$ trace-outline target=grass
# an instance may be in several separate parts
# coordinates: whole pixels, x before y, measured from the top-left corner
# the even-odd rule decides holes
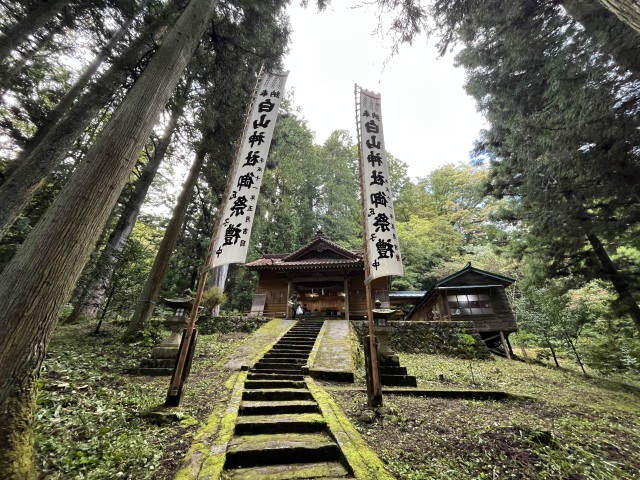
[[[35,443],[41,479],[171,479],[190,444],[199,424],[223,396],[224,384],[230,373],[219,364],[248,334],[244,333],[200,335],[190,377],[185,387],[181,407],[168,410],[162,409],[169,383],[169,377],[148,377],[126,374],[125,369],[137,367],[141,359],[149,355],[153,341],[126,345],[120,341],[122,330],[112,325],[104,325],[104,335],[92,336],[92,325],[62,325],[55,332],[42,370],[39,395],[35,418]],[[159,409],[164,415],[153,415]]]
[[[501,479],[505,478],[548,479],[635,479],[640,468],[640,378],[634,377],[607,379],[594,377],[586,378],[565,358],[563,364],[571,367],[559,370],[547,366],[500,359],[473,361],[473,381],[467,360],[434,355],[400,354],[401,364],[417,377],[419,387],[438,389],[498,389],[520,396],[506,401],[458,400],[385,395],[384,401],[390,412],[371,423],[362,422],[359,417],[366,408],[366,395],[337,391],[332,394],[371,445],[398,478],[410,480],[433,479]]]
[[[419,388],[454,388],[503,390],[517,396],[503,401],[462,400],[384,395],[387,413],[368,424],[360,418],[366,407],[366,396],[358,392],[339,390],[329,392],[373,450],[381,457],[395,477],[405,480],[440,479],[635,479],[640,468],[640,378],[634,376],[602,378],[592,374],[586,379],[567,357],[560,359],[564,369],[501,359],[473,361],[473,382],[467,360],[435,355],[400,354],[401,362],[418,380]],[[37,459],[42,479],[172,479],[200,427],[212,410],[225,410],[225,383],[231,374],[221,362],[250,334],[244,333],[200,335],[193,366],[181,406],[160,416],[151,415],[164,403],[169,377],[143,377],[123,373],[149,355],[154,340],[125,346],[120,340],[122,329],[106,323],[103,336],[92,336],[93,325],[61,325],[55,332],[42,370],[35,425]],[[364,380],[358,375],[358,387]]]

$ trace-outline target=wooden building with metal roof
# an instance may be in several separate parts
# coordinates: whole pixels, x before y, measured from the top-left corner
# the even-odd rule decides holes
[[[516,280],[504,276],[472,267],[469,262],[463,269],[449,276],[438,281],[422,298],[407,315],[406,320],[421,321],[460,321],[471,322],[490,349],[500,343],[508,343],[508,334],[518,330],[515,318],[507,297],[505,288],[513,284]]]
[[[298,301],[305,310],[304,315],[341,318],[345,319],[364,318],[366,314],[366,300],[364,280],[364,263],[362,251],[349,250],[329,240],[320,230],[309,243],[292,253],[267,254],[256,260],[246,264],[247,269],[259,272],[259,278],[252,306],[252,315],[290,318],[293,314],[286,304],[294,291],[298,294]],[[389,302],[389,281],[386,276],[372,281],[372,295],[383,302]]]

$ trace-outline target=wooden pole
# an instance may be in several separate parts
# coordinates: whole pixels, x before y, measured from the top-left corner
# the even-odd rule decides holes
[[[213,269],[211,265],[218,232],[222,223],[222,215],[218,215],[216,223],[208,248],[204,264],[199,277],[196,294],[184,334],[175,369],[173,373],[165,403],[165,406],[178,406],[182,392],[181,385],[186,374],[185,367],[188,363],[188,358],[198,312],[206,284],[209,271]],[[254,90],[251,102],[245,114],[244,125],[238,143],[235,159],[237,159],[242,148],[242,143],[257,94],[257,90],[261,82],[264,70],[261,68]],[[232,184],[239,162],[235,161],[233,167],[229,173],[220,211],[223,212],[233,187]]]
[[[506,341],[503,331],[500,331],[499,333],[501,341],[502,344],[506,354],[507,359],[510,360],[511,360],[511,356],[509,346]]]
[[[361,149],[361,143],[360,120],[359,116],[360,108],[357,83],[354,87],[354,93],[356,105],[356,126],[360,172],[359,178],[361,191],[361,217],[363,232],[363,242],[365,285],[368,324],[369,330],[369,343],[370,359],[369,366],[370,370],[367,376],[372,381],[367,385],[368,395],[368,407],[379,407],[383,404],[378,365],[376,339],[375,335],[370,277],[368,245],[368,240],[366,230],[365,205],[363,177],[364,167],[364,161]]]

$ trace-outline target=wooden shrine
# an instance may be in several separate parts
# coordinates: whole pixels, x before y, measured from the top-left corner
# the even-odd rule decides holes
[[[268,254],[245,265],[248,269],[260,272],[251,314],[257,316],[291,318],[292,312],[287,303],[294,291],[298,294],[298,301],[305,311],[302,315],[340,319],[359,319],[366,318],[367,312],[364,278],[364,264],[362,252],[347,249],[329,240],[320,230],[313,239],[306,245],[292,253],[282,253]],[[389,279],[384,277],[372,281],[372,296],[387,304],[389,300]]]

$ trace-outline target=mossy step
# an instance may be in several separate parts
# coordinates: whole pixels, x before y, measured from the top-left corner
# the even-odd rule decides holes
[[[267,371],[275,373],[284,372],[300,372],[301,370],[300,365],[276,364],[257,363],[250,369],[256,371]]]
[[[274,356],[268,357],[264,356],[258,363],[286,363],[299,364],[304,363],[305,359],[297,357],[278,357]]]
[[[326,423],[321,415],[317,413],[307,413],[303,414],[287,414],[242,416],[237,419],[235,430],[235,435],[279,434],[280,433],[308,433],[321,432],[326,430]]]
[[[300,346],[280,345],[276,345],[270,350],[266,353],[283,353],[287,352],[292,353],[303,353],[308,354],[312,350],[313,346]]]
[[[304,388],[307,386],[303,380],[293,381],[295,380],[258,380],[248,379],[245,383],[245,389],[262,389],[285,388]]]
[[[300,381],[304,380],[304,375],[300,374],[281,374],[261,373],[249,372],[247,376],[247,380],[277,380]]]
[[[312,463],[276,465],[237,469],[225,472],[227,478],[231,480],[253,480],[257,479],[266,480],[311,479],[337,479],[352,478],[344,466],[337,462],[320,462]]]
[[[264,401],[273,400],[277,401],[286,400],[312,400],[313,398],[308,389],[304,388],[284,388],[280,389],[266,389],[244,390],[242,394],[242,399],[245,400]]]
[[[294,352],[294,353],[282,351],[278,351],[272,352],[266,354],[261,358],[266,359],[282,359],[286,358],[295,359],[305,359],[309,357],[309,352]]]
[[[278,341],[277,346],[286,346],[284,345],[293,346],[299,346],[306,347],[310,345],[312,346],[314,345],[316,340],[315,339],[311,340],[293,339],[282,339]]]
[[[302,374],[302,368],[299,367],[295,369],[276,369],[263,367],[254,369],[254,367],[249,371],[253,373],[268,374],[288,374],[297,375]]]
[[[405,375],[387,375],[380,373],[380,381],[382,385],[391,386],[400,386],[417,387],[417,380],[415,376]]]
[[[382,376],[382,374],[391,375],[407,375],[407,371],[406,367],[390,366],[385,366],[379,365],[379,371]]]
[[[308,357],[313,349],[310,348],[304,351],[298,350],[293,351],[281,350],[280,349],[271,351],[266,355],[262,358],[265,359],[269,358],[272,356],[279,356],[294,355],[300,357]]]
[[[241,416],[258,415],[297,414],[308,413],[314,413],[318,412],[318,407],[316,401],[304,400],[299,400],[295,401],[271,401],[267,402],[261,401],[243,401],[240,406],[240,412]]]
[[[337,444],[325,433],[288,433],[284,434],[251,435],[234,436],[228,444],[226,456],[225,469],[294,463],[304,463],[316,461],[336,461],[340,459],[341,451]]]
[[[264,367],[274,369],[299,369],[305,362],[295,362],[291,361],[281,362],[274,362],[270,360],[259,360],[255,365],[255,367]]]

